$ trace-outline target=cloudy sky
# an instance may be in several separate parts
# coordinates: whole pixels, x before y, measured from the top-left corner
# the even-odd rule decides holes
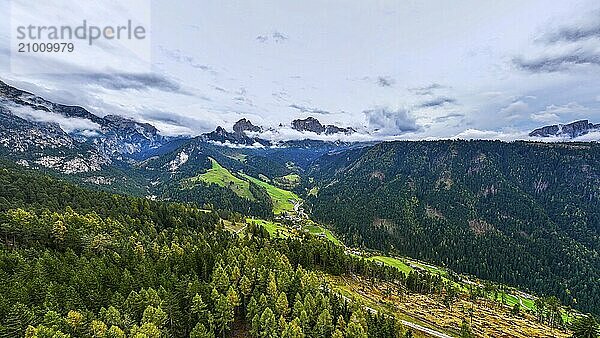
[[[81,105],[101,116],[116,113],[154,124],[165,134],[197,134],[213,130],[218,124],[228,128],[243,116],[262,126],[288,125],[292,119],[313,116],[324,122],[353,127],[379,138],[424,139],[458,137],[512,140],[526,137],[528,131],[539,126],[585,119],[600,123],[600,5],[597,0],[553,1],[493,1],[469,0],[457,1],[293,0],[251,1],[203,0],[153,1],[138,11],[149,14],[150,64],[147,70],[131,72],[137,62],[109,44],[98,46],[104,50],[96,56],[83,56],[90,68],[69,59],[59,60],[61,73],[20,72],[10,68],[10,36],[14,33],[8,22],[29,22],[50,12],[37,1],[0,0],[0,13],[8,13],[12,20],[2,20],[0,31],[0,79],[49,99],[68,104]],[[97,22],[109,21],[115,17],[125,18],[122,9],[104,3],[61,1],[52,2],[64,15],[77,20],[94,17]],[[110,55],[129,62],[130,68],[97,68]],[[32,58],[31,65],[47,65]],[[144,0],[135,0],[136,6],[144,6]]]

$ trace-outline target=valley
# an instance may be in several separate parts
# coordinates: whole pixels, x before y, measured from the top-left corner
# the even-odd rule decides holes
[[[244,118],[229,131],[223,128],[195,137],[164,137],[151,125],[115,116],[98,117],[82,108],[59,105],[2,83],[0,107],[0,277],[8,283],[0,288],[0,337],[14,337],[211,337],[236,335],[243,337],[531,337],[569,337],[573,325],[600,313],[600,146],[593,142],[552,143],[448,140],[430,141],[359,142],[309,140],[268,141],[251,134],[263,130]],[[59,125],[28,119],[22,108],[97,123],[101,129],[92,134],[81,130],[63,131]],[[351,134],[355,131],[307,119],[293,121],[297,132]]]
[[[369,311],[394,315],[402,319],[404,325],[413,331],[416,337],[422,336],[451,337],[461,335],[461,329],[466,321],[475,336],[532,337],[570,337],[568,332],[540,323],[538,319],[539,313],[535,304],[538,298],[513,287],[496,284],[466,275],[460,275],[446,269],[406,257],[393,257],[378,255],[378,253],[345,247],[330,231],[307,219],[288,226],[278,222],[249,218],[240,223],[225,221],[225,228],[243,237],[241,230],[256,226],[264,228],[271,238],[283,240],[291,238],[302,238],[306,233],[343,247],[346,254],[397,269],[407,277],[412,273],[427,273],[441,277],[440,281],[446,285],[442,293],[418,293],[410,292],[394,283],[386,282],[371,278],[352,275],[346,276],[325,275],[329,285],[327,286],[349,301],[361,304]],[[565,307],[559,310],[559,314],[566,324],[583,314]]]

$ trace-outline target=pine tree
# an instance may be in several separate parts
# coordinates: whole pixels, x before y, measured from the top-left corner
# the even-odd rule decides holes
[[[152,323],[145,323],[140,327],[134,326],[131,331],[131,336],[135,338],[139,337],[150,338],[160,338],[161,336],[161,331]]]
[[[125,338],[126,336],[124,332],[120,327],[113,325],[106,331],[105,336],[105,338]]]
[[[600,327],[593,315],[589,314],[588,315],[577,318],[571,326],[571,330],[574,332],[572,337],[577,338],[596,338],[600,336]]]
[[[248,277],[244,275],[240,280],[239,287],[241,294],[242,292],[243,298],[243,305],[244,307],[247,300],[248,295],[249,296],[252,291],[252,283]]]
[[[141,323],[151,323],[155,325],[159,329],[163,328],[167,321],[168,317],[167,315],[160,307],[156,308],[150,305],[144,310]]]
[[[338,329],[336,329],[333,333],[331,337],[332,338],[344,338],[343,332]]]
[[[286,294],[283,292],[281,292],[275,304],[276,313],[283,316],[287,315],[288,309],[288,303]]]
[[[220,293],[226,293],[229,287],[229,278],[227,274],[223,268],[220,263],[218,263],[213,271],[212,279],[212,283],[213,287],[217,289]]]
[[[229,326],[234,320],[234,309],[232,305],[226,296],[219,295],[216,301],[214,312],[214,318],[215,324],[219,332],[225,337],[225,332],[229,330]]]
[[[200,318],[204,316],[207,307],[202,298],[197,292],[192,299],[192,303],[191,310],[193,314],[194,314]]]
[[[269,301],[270,299],[270,304],[274,304],[277,299],[279,295],[275,278],[273,273],[269,273],[269,280],[267,286],[267,294]]]
[[[320,337],[328,337],[331,333],[333,331],[333,327],[332,318],[327,308],[321,312],[321,313],[318,317],[316,323],[316,331]]]
[[[461,326],[460,337],[463,338],[473,338],[474,336],[470,326],[469,325],[466,320],[463,320]]]
[[[304,338],[305,336],[302,330],[299,319],[295,318],[296,319],[292,320],[286,328],[282,335],[282,338]]]
[[[102,338],[104,337],[107,330],[107,325],[103,322],[99,320],[93,320],[90,325],[89,331],[90,333],[90,337],[97,338]]]
[[[214,338],[215,336],[213,332],[207,330],[205,326],[201,323],[197,323],[194,328],[190,333],[190,338]]]
[[[357,322],[350,322],[350,323],[347,328],[346,333],[346,338],[367,338],[368,336],[363,327]]]
[[[29,309],[26,305],[20,303],[16,303],[12,308],[8,315],[4,320],[5,324],[2,326],[0,326],[0,337],[20,337],[24,335],[26,330],[29,325],[33,323],[35,316],[34,312]]]
[[[233,309],[237,308],[240,304],[240,300],[238,294],[233,287],[230,287],[228,291],[226,296],[230,306]]]
[[[259,338],[276,338],[278,335],[277,328],[277,324],[274,313],[272,311],[268,306],[262,314],[260,318],[260,323]]]

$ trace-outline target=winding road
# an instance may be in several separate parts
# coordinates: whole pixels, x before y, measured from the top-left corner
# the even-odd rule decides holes
[[[405,326],[409,327],[413,329],[430,335],[439,338],[455,338],[453,337],[448,335],[432,329],[422,326],[421,325],[404,320],[401,320],[401,323]],[[363,308],[372,313],[378,313],[378,311],[377,310],[367,306],[363,306],[365,307]],[[339,293],[337,294],[347,301],[350,302],[353,301],[349,298]]]
[[[452,338],[454,337],[448,335],[420,325],[410,322],[404,320],[400,320],[402,324],[418,331],[420,331],[439,338]]]

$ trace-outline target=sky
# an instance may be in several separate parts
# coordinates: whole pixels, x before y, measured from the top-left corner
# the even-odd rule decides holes
[[[360,133],[349,138],[404,139],[475,138],[508,140],[525,139],[529,131],[540,126],[584,119],[600,124],[600,3],[596,1],[483,1],[479,0],[433,1],[322,0],[230,1],[225,0],[131,1],[127,12],[111,1],[89,2],[59,0],[42,6],[39,1],[0,0],[0,13],[7,13],[11,20],[2,20],[0,31],[0,80],[60,103],[83,106],[98,115],[118,114],[153,124],[165,135],[196,135],[213,130],[220,125],[230,130],[235,121],[245,118],[265,127],[288,126],[293,119],[312,116],[324,123],[356,128]],[[20,69],[15,69],[15,56],[10,52],[14,23],[30,22],[40,18],[53,19],[48,12],[61,12],[61,20],[93,19],[100,23],[142,15],[148,26],[148,49],[140,53],[126,52],[110,43],[97,43],[97,53],[45,56],[22,60]],[[288,127],[268,134],[272,138],[293,137]],[[23,69],[61,69],[57,72],[32,71],[23,73]]]

